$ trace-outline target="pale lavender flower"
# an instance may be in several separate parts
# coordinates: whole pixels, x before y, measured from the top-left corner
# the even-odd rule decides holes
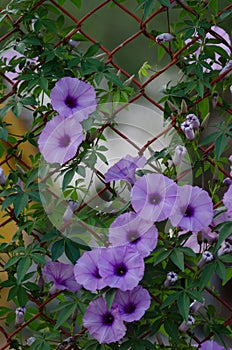
[[[70,46],[74,47],[75,49],[80,43],[80,41],[75,41],[77,40],[70,39],[69,42]]]
[[[168,272],[166,278],[166,279],[164,283],[164,285],[166,288],[173,284],[178,280],[178,276],[177,273],[176,273],[172,271],[170,272]]]
[[[119,307],[119,314],[123,321],[130,322],[136,321],[142,318],[146,310],[150,307],[151,299],[149,292],[141,286],[140,285],[129,291],[122,291],[118,290],[115,297],[114,301],[114,305]]]
[[[212,340],[208,340],[206,341],[202,344],[200,346],[199,350],[223,350],[225,349],[224,346],[219,345],[219,344]]]
[[[212,222],[213,216],[213,205],[212,200],[208,193],[204,190],[197,186],[186,185],[178,187],[178,193],[176,201],[172,211],[169,216],[171,223],[174,227],[179,227],[183,230],[187,230],[195,232],[198,232],[202,230]]]
[[[29,337],[26,341],[28,346],[31,346],[34,342],[36,339],[36,338],[32,336],[33,337]]]
[[[181,129],[184,133],[187,139],[191,141],[192,140],[196,137],[195,136],[194,130],[192,124],[187,121],[184,121],[181,125]]]
[[[125,246],[110,247],[105,250],[101,257],[98,264],[99,268],[99,272],[102,277],[107,285],[113,288],[118,288],[123,291],[131,290],[137,286],[139,282],[143,277],[144,273],[144,262],[142,256],[134,249],[130,246],[124,245]]]
[[[205,246],[209,243],[211,244],[212,242],[217,241],[218,237],[218,233],[213,231],[207,225],[207,227],[203,229],[199,232],[192,232],[191,236],[190,236],[184,244],[185,247],[189,247],[190,248],[196,253],[198,253],[204,251]],[[178,234],[180,236],[184,234],[189,232],[188,230],[186,231],[179,231]]]
[[[43,274],[45,279],[49,282],[54,282],[54,284],[50,291],[51,295],[52,294],[57,290],[68,290],[72,292],[78,291],[80,290],[80,286],[75,279],[73,269],[73,265],[71,264],[67,264],[59,262],[47,262],[43,270]]]
[[[76,78],[68,77],[64,77],[57,81],[50,94],[52,106],[59,114],[66,118],[69,117],[74,116],[76,120],[80,122],[88,118],[89,114],[90,114],[96,110],[96,94],[94,89],[90,84],[80,80]]]
[[[4,174],[4,170],[0,167],[0,185],[4,185],[6,182],[6,178]]]
[[[223,203],[225,206],[227,210],[227,214],[231,216],[232,216],[232,199],[231,201],[232,197],[232,186],[229,186],[228,190],[224,193],[223,199]]]
[[[153,221],[162,221],[168,218],[173,207],[175,203],[177,194],[177,184],[172,180],[165,176],[161,174],[148,174],[143,176],[138,180],[136,182],[132,189],[131,194],[131,202],[134,209],[142,218],[146,218]]]
[[[187,150],[185,146],[177,145],[179,146],[176,146],[174,154],[172,159],[175,166],[180,165],[184,157],[187,153]]]
[[[168,33],[161,33],[163,34],[158,34],[160,35],[156,36],[156,41],[159,43],[167,42],[171,42],[174,38],[174,36],[172,34]]]
[[[80,284],[86,289],[92,291],[94,291],[99,290],[107,286],[107,284],[100,274],[98,265],[100,260],[102,259],[102,255],[106,254],[105,253],[106,248],[99,248],[95,249],[92,249],[94,250],[84,252],[82,256],[78,259],[74,267],[74,274],[76,281]]]
[[[113,307],[109,310],[106,302],[104,298],[100,296],[100,298],[94,300],[90,302],[83,317],[83,326],[87,328],[92,336],[97,339],[100,344],[104,343],[108,344],[119,340],[123,338],[126,332],[126,328],[119,314],[118,307]]]
[[[68,222],[72,217],[74,212],[77,208],[78,207],[78,203],[79,202],[70,200],[69,199],[68,204],[63,216],[63,222]]]
[[[39,149],[45,160],[49,163],[55,163],[64,164],[75,156],[79,146],[83,140],[83,132],[81,124],[77,120],[76,118],[66,118],[60,115],[54,117],[46,124],[39,137],[38,142]]]
[[[22,306],[18,308],[15,311],[15,323],[18,327],[19,326],[24,322],[24,318],[26,310],[26,308]]]
[[[135,172],[137,168],[141,168],[145,165],[146,161],[146,157],[133,157],[129,155],[126,156],[122,158],[111,167],[108,170],[105,174],[105,181],[108,182],[116,180],[124,180],[128,182],[133,185],[136,180],[135,173]]]
[[[211,261],[214,259],[213,254],[209,251],[204,251],[198,264],[198,267],[201,268],[202,268],[202,266]]]
[[[114,220],[109,229],[109,242],[114,246],[129,244],[133,247],[144,257],[148,256],[155,247],[156,247],[158,238],[158,232],[156,226],[150,221],[144,219],[139,215],[133,212],[129,212],[122,214]]]
[[[195,323],[195,320],[193,316],[189,315],[188,317],[188,321],[187,322],[183,321],[180,325],[178,329],[179,329],[180,332],[187,332],[190,327]]]
[[[194,130],[198,130],[200,125],[200,123],[198,117],[194,114],[190,113],[192,114],[188,114],[185,119],[191,126],[192,124],[192,126]]]

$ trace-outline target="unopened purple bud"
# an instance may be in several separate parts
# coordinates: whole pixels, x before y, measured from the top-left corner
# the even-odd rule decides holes
[[[229,161],[232,166],[232,154],[229,158]]]
[[[226,241],[224,241],[221,245],[217,253],[217,255],[218,257],[224,254],[227,254],[232,252],[232,244],[230,242]]]
[[[27,345],[30,346],[33,344],[36,339],[34,338],[36,337],[29,337],[27,340]]]
[[[171,42],[174,38],[174,36],[172,34],[168,33],[163,33],[159,35],[156,38],[156,39],[158,43],[167,42]]]
[[[166,279],[164,283],[164,285],[166,288],[175,283],[178,279],[178,275],[174,272],[172,272],[172,271],[168,273]]]
[[[68,201],[68,205],[65,212],[63,216],[63,222],[67,222],[72,218],[73,214],[73,212],[77,209],[78,205],[78,202],[77,202],[70,200]]]
[[[215,92],[212,97],[212,105],[215,110],[216,107],[218,102],[219,96],[217,92]]]
[[[229,186],[232,184],[232,179],[227,177],[227,178],[224,179],[223,182],[224,185]]]
[[[197,301],[199,300],[194,300],[190,305],[190,313],[196,313],[205,303],[205,299],[203,299],[203,302]]]
[[[26,310],[26,308],[21,306],[22,307],[17,308],[15,312],[16,316],[15,319],[15,323],[18,327],[19,326],[24,322],[24,318]]]
[[[80,41],[78,41],[70,39],[69,42],[70,46],[74,47],[74,48],[78,46],[80,43]]]
[[[185,146],[177,145],[179,146],[176,146],[174,155],[173,156],[173,162],[175,166],[179,165],[182,161],[187,152],[187,150]]]
[[[194,114],[189,114],[186,116],[186,120],[191,126],[192,124],[192,126],[194,130],[198,130],[200,125],[200,123],[198,117]]]
[[[181,128],[185,135],[188,140],[192,140],[196,137],[195,136],[194,132],[193,127],[189,122],[186,121],[181,124]]]
[[[184,332],[188,331],[188,330],[195,322],[195,320],[193,316],[189,315],[188,318],[187,324],[184,320],[181,324],[178,329],[179,329],[180,332]]]
[[[212,253],[209,251],[204,251],[202,254],[202,256],[198,264],[198,267],[201,268],[204,264],[209,262],[213,260],[213,258],[214,258]]]
[[[4,170],[0,167],[0,185],[4,185],[6,182],[6,178],[4,174]]]

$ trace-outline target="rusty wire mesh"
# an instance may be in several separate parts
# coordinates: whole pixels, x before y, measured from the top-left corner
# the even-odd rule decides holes
[[[158,10],[153,13],[144,21],[142,17],[127,7],[127,5],[113,0],[99,1],[99,5],[93,8],[81,18],[78,17],[78,10],[76,14],[68,12],[65,7],[60,5],[54,0],[41,0],[35,3],[31,11],[33,11],[42,5],[51,4],[61,12],[67,18],[72,22],[75,27],[66,35],[54,44],[54,48],[58,47],[72,38],[74,34],[81,33],[90,43],[98,43],[98,38],[91,35],[85,29],[85,24],[89,19],[93,20],[96,28],[98,27],[98,17],[95,22],[95,15],[104,9],[107,11],[107,7],[112,3],[128,18],[136,24],[137,31],[127,37],[123,32],[125,39],[112,49],[107,48],[103,41],[100,46],[100,51],[106,55],[105,64],[114,67],[118,71],[127,79],[131,77],[131,72],[120,66],[115,58],[118,52],[126,47],[141,37],[148,39],[155,45],[158,45],[156,39],[147,29],[148,24],[162,13],[166,11],[166,8],[161,6]],[[147,87],[160,76],[168,71],[173,66],[179,66],[182,53],[186,51],[200,37],[195,37],[179,50],[175,52],[169,47],[161,44],[168,54],[170,58],[170,62],[153,74],[143,82],[134,77],[130,79],[137,92],[129,101],[129,103],[139,102],[142,98],[146,100],[148,104],[152,105],[164,112],[164,106],[156,101],[152,95],[147,91]],[[0,350],[8,349],[13,343],[14,336],[34,320],[38,318],[42,318],[48,320],[51,324],[55,324],[55,321],[46,315],[45,308],[62,291],[51,296],[41,304],[32,295],[28,295],[29,299],[35,304],[38,309],[38,313],[32,318],[28,320],[9,334],[2,326],[0,330],[4,337],[4,342]],[[172,117],[172,125],[161,133],[148,140],[141,148],[129,137],[115,126],[113,126],[109,123],[103,126],[102,130],[109,128],[114,132],[133,146],[139,153],[143,153],[149,146],[171,128],[175,128],[178,133],[182,131],[175,125],[175,117]],[[198,146],[202,162],[209,162],[227,177],[230,177],[229,173],[220,166],[215,163],[209,155],[215,147],[214,142],[207,147]],[[15,152],[11,152],[0,160],[0,166],[7,164],[13,160],[13,164],[19,164],[24,169],[30,170],[31,166],[25,161]],[[205,290],[223,306],[227,309],[229,317],[223,322],[225,326],[232,323],[232,306],[213,290],[206,286]],[[14,20],[9,16],[7,17],[11,23],[11,29],[6,32],[0,39],[0,43],[3,43],[12,36],[17,34],[20,30],[20,24],[23,18],[23,15]],[[0,224],[0,227],[4,236],[4,231],[8,229],[8,224],[14,220],[17,226],[17,219],[12,208],[5,209],[6,216]],[[11,85],[10,91],[0,101],[2,104],[10,96],[16,93],[18,83],[1,74]],[[232,66],[228,71],[218,76],[209,83],[212,87],[223,79],[228,72],[232,70]],[[211,95],[210,89],[205,89],[203,97],[199,97],[193,102],[196,105]],[[24,141],[22,139],[14,145],[3,141],[6,148],[17,149],[19,145],[23,146]],[[185,4],[178,1],[178,4],[193,15],[197,17],[197,13]],[[104,184],[104,180],[103,175],[99,172],[104,185],[98,194],[99,196],[110,187]],[[232,7],[232,3],[219,12],[218,16],[229,11]],[[60,331],[67,337],[71,335],[64,328],[60,327]],[[232,110],[229,105],[225,109],[228,114],[232,115]],[[195,341],[200,344],[207,339],[201,340],[194,336]],[[218,108],[222,107],[222,103],[218,102]],[[33,232],[34,236],[38,237],[36,232]],[[222,203],[218,202],[215,206],[216,207]],[[209,338],[214,334],[212,333],[206,338]],[[86,203],[79,209],[82,210]],[[160,303],[158,297],[156,302]],[[47,115],[44,115],[45,122]],[[79,334],[85,331],[84,328]],[[1,204],[4,199],[0,199]],[[35,107],[31,106],[32,110]]]

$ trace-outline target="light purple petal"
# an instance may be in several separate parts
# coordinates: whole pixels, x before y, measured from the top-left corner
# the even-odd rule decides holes
[[[213,340],[209,340],[207,341],[202,344],[201,345],[199,349],[200,350],[224,350],[224,347],[220,345],[214,341]]]
[[[223,197],[223,203],[225,206],[227,210],[227,214],[230,216],[232,216],[232,186],[229,186],[228,190],[225,193]]]
[[[104,255],[104,248],[99,248],[86,252],[83,253],[83,254],[78,260],[75,266],[74,267],[74,274],[76,281],[80,284],[86,289],[92,291],[100,290],[101,289],[107,286],[107,285],[100,275],[99,272],[98,263],[101,258],[101,254],[103,253]]]
[[[87,328],[92,336],[97,339],[100,344],[105,343],[109,344],[110,343],[115,342],[123,338],[126,332],[126,328],[123,322],[119,315],[118,308],[112,307],[110,311],[104,298],[101,297],[92,301],[91,301],[83,317],[83,326]],[[107,319],[109,322],[109,315],[112,322],[107,323]]]

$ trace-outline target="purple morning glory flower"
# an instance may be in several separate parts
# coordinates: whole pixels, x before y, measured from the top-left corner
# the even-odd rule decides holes
[[[223,199],[223,203],[225,206],[227,210],[227,214],[230,216],[232,216],[232,186],[230,185],[228,189],[224,194]]]
[[[123,321],[130,322],[136,321],[142,318],[146,310],[150,307],[151,299],[149,292],[141,286],[136,286],[133,290],[127,291],[122,291],[118,290],[115,297],[114,302],[115,305],[118,305],[119,309],[119,314]]]
[[[218,233],[217,232],[213,232],[207,225],[207,227],[203,229],[199,232],[192,232],[191,236],[188,239],[183,246],[191,248],[195,253],[203,252],[207,245],[207,244],[211,244],[213,241],[217,241],[218,237]],[[178,234],[179,236],[188,232],[189,231],[180,231]]]
[[[94,89],[90,84],[80,80],[76,78],[68,77],[63,77],[57,82],[52,90],[50,95],[53,108],[55,110],[61,115],[66,118],[74,115],[79,122],[84,120],[88,118],[89,114],[96,110],[96,94]]]
[[[202,230],[212,222],[213,216],[213,204],[211,199],[208,193],[197,186],[186,185],[178,187],[178,195],[174,206],[170,216],[170,220],[172,225],[176,227],[179,226],[181,229],[196,232],[198,232]]]
[[[83,140],[83,132],[81,124],[74,118],[66,118],[60,115],[58,115],[50,120],[45,126],[41,133],[39,137],[38,142],[39,149],[45,160],[49,163],[56,163],[63,164],[65,163],[75,156],[75,155],[79,146]]]
[[[177,184],[172,180],[165,176],[161,174],[147,174],[137,180],[131,191],[131,202],[134,209],[141,217],[149,220],[156,221],[162,221],[168,218],[173,207],[175,203],[177,194]]]
[[[213,340],[209,340],[207,341],[202,344],[201,344],[199,349],[202,350],[224,350],[224,347],[218,344],[214,341]]]
[[[87,328],[92,336],[97,339],[100,344],[104,343],[108,344],[119,340],[123,338],[126,332],[126,328],[119,314],[118,307],[113,307],[109,310],[106,302],[104,298],[100,296],[100,298],[94,300],[90,302],[83,317],[83,326]]]
[[[136,180],[135,175],[135,171],[137,168],[141,168],[145,165],[146,161],[146,157],[133,157],[129,155],[128,155],[121,159],[117,162],[111,167],[109,169],[105,174],[105,181],[108,182],[115,180],[124,180],[128,182],[133,185]]]
[[[80,284],[86,289],[92,291],[100,290],[108,285],[105,282],[102,278],[99,272],[98,263],[100,261],[102,252],[104,252],[106,248],[97,248],[90,251],[88,251],[84,252],[82,256],[79,258],[74,267],[74,274],[76,281]]]
[[[123,245],[125,246],[110,247],[105,250],[101,257],[98,264],[99,268],[99,272],[102,277],[108,286],[114,288],[118,288],[124,291],[133,289],[138,285],[139,281],[143,278],[144,272],[144,262],[142,257],[135,249],[128,245]]]
[[[71,264],[67,264],[59,262],[47,262],[43,270],[43,274],[45,278],[48,282],[54,282],[54,288],[52,288],[51,294],[56,291],[55,290],[55,289],[60,290],[66,290],[66,289],[72,292],[78,291],[80,290],[80,286],[75,279],[73,271],[73,265]]]
[[[155,247],[156,247],[158,238],[158,233],[157,229],[153,224],[153,222],[145,220],[137,214],[133,212],[129,212],[121,215],[112,223],[109,229],[109,241],[113,246],[117,246],[127,244],[131,245],[133,247],[144,257],[148,256]]]

